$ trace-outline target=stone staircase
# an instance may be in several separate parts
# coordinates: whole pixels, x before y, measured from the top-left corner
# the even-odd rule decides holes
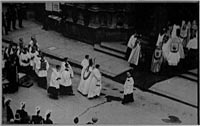
[[[125,60],[125,56],[126,50],[127,49],[126,45],[123,45],[124,42],[101,42],[101,44],[95,44],[94,46],[94,50],[104,53],[105,53],[112,56],[120,58]]]

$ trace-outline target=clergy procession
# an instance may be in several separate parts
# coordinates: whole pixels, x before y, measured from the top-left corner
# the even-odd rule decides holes
[[[184,19],[180,24],[168,24],[168,26],[163,28],[161,32],[159,33],[157,41],[155,50],[152,56],[151,71],[154,73],[158,73],[162,70],[160,69],[166,69],[162,66],[166,66],[166,65],[174,67],[178,66],[182,61],[187,60],[189,61],[190,59],[197,60],[198,56],[197,57],[198,52],[198,48],[197,44],[198,40],[197,35],[198,37],[198,29],[196,20],[193,20],[191,25],[191,21],[186,22]],[[142,37],[139,34],[135,33],[130,38],[128,42],[126,56],[126,58],[130,64],[130,66],[136,67],[138,64],[140,58],[142,57],[140,40],[138,40]]]
[[[72,124],[96,124],[99,118],[101,124],[108,124],[116,122],[120,124],[180,124],[179,116],[183,123],[187,125],[187,121],[194,123],[196,120],[196,96],[195,98],[198,68],[197,68],[199,52],[198,47],[198,21],[195,16],[188,17],[195,9],[182,16],[181,10],[186,12],[187,3],[183,5],[178,4],[173,5],[165,3],[156,4],[132,3],[104,3],[100,4],[86,3],[45,2],[43,3],[26,3],[20,4],[10,3],[6,3],[2,12],[2,71],[2,120],[3,124]],[[179,16],[175,17],[177,15],[171,12],[178,5],[180,9]],[[183,94],[184,89],[188,91],[187,98]],[[93,122],[86,123],[91,116]],[[17,23],[20,28],[15,28]],[[164,119],[167,115],[170,119]],[[176,118],[171,120],[170,117]]]

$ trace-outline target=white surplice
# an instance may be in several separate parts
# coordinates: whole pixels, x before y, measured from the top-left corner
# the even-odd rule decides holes
[[[130,94],[133,93],[134,81],[133,77],[128,77],[125,82],[124,87],[124,95]]]
[[[70,64],[68,63],[70,62],[67,62],[69,69],[70,72],[72,77],[74,77],[74,73],[72,68]],[[62,62],[61,65],[61,72],[65,70],[67,68],[65,66],[66,62]]]
[[[37,65],[36,64],[36,69],[38,69],[37,75],[39,76],[37,77],[47,77],[47,73],[49,68],[49,64],[47,60],[45,59],[44,63],[45,61],[46,63],[46,70],[40,70],[41,68],[41,63],[40,59]]]
[[[62,70],[61,77],[61,83],[59,83],[63,86],[67,87],[72,85],[71,75],[70,71],[64,70],[63,72]]]
[[[52,68],[52,72],[53,71],[51,75],[50,82],[50,87],[56,87],[54,88],[59,89],[59,87],[61,80],[61,75],[60,71],[58,71],[54,68]],[[59,80],[57,79],[60,78]]]

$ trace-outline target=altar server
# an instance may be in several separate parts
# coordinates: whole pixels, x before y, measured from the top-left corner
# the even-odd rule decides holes
[[[130,102],[134,102],[133,91],[134,84],[134,80],[132,76],[131,78],[131,75],[128,71],[127,73],[127,78],[124,85],[124,96],[122,102],[122,104],[125,104]]]
[[[74,77],[74,73],[72,68],[68,61],[68,60],[67,56],[65,59],[64,57],[64,60],[61,64],[61,72],[65,70],[66,67],[64,66],[67,64],[69,68],[68,67],[70,74],[71,72],[71,76]]]
[[[38,80],[38,85],[43,88],[46,89],[47,87],[47,73],[49,68],[49,64],[47,60],[45,59],[43,55],[41,55],[41,58],[36,66],[36,69],[38,69],[38,74],[37,72]]]
[[[61,72],[61,77],[60,90],[60,94],[63,95],[73,95],[72,84],[72,79],[71,81],[72,76],[70,70],[69,72],[69,68],[68,64],[65,64],[65,70]]]
[[[52,72],[53,71],[51,75],[50,81],[50,85],[48,89],[48,92],[52,98],[58,99],[58,92],[61,79],[60,67],[61,69],[60,65],[56,65],[56,69],[54,68],[52,68]]]

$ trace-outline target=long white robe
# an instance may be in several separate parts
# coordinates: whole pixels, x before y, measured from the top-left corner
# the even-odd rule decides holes
[[[36,69],[38,69],[37,75],[39,76],[37,77],[47,77],[47,73],[49,68],[49,64],[47,60],[45,58],[46,66],[46,70],[40,70],[41,66],[41,62],[40,60],[36,66]]]
[[[93,68],[94,67],[89,67],[89,70],[85,69],[83,76],[83,78],[89,76],[88,78],[84,79],[83,85],[82,86],[79,91],[84,95],[87,95],[88,93],[88,92],[90,85],[91,77],[93,76],[91,76]]]
[[[50,82],[50,87],[56,87],[54,88],[59,89],[60,81],[62,80],[58,80],[56,79],[61,78],[61,74],[59,70],[58,72],[55,68],[52,68],[53,71],[51,75]]]
[[[64,70],[63,72],[62,70],[61,77],[61,83],[59,83],[63,86],[67,87],[72,85],[71,75],[70,71],[68,71]]]
[[[135,36],[135,34],[133,34],[130,38],[128,42],[128,45],[126,45],[130,48],[132,48],[134,46],[137,39]]]
[[[72,68],[70,64],[67,62],[69,69],[70,72],[72,77],[74,77],[74,73]],[[65,64],[67,63],[63,62],[61,64],[61,72],[65,70],[66,69]]]
[[[130,77],[126,79],[124,86],[124,95],[130,94],[133,93],[134,82],[133,77]]]
[[[136,47],[133,48],[130,56],[128,62],[132,64],[138,65],[140,54],[141,48],[140,44],[137,44]]]
[[[89,66],[89,62],[88,59],[83,59],[83,61],[81,63],[82,69],[81,73],[81,77],[80,82],[78,87],[78,91],[81,91],[81,93],[84,87],[84,82],[85,82],[83,78],[83,76],[85,69]]]
[[[101,79],[101,74],[99,70],[95,68],[94,68],[93,72],[92,70],[90,85],[89,84],[88,98],[91,98],[95,96],[100,96],[101,88],[102,88]]]

